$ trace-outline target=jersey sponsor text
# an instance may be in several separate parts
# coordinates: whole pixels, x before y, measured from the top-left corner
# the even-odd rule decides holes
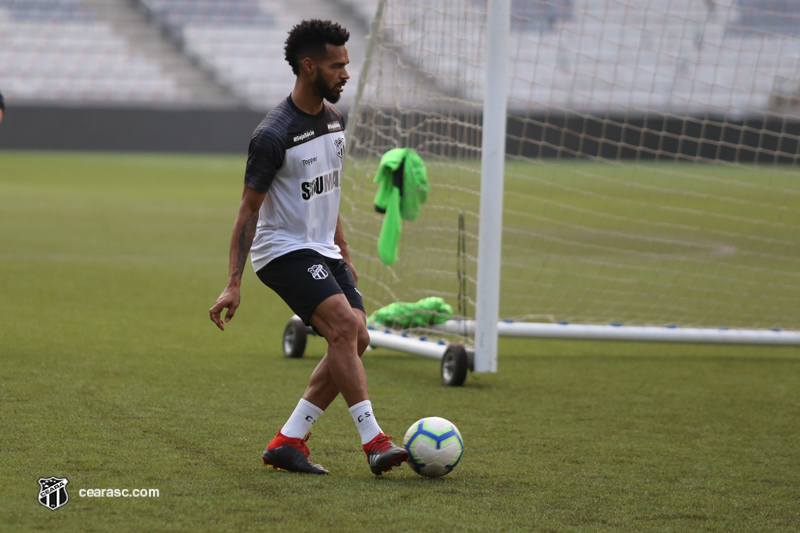
[[[298,135],[293,137],[293,142],[298,142],[309,138],[314,136],[315,134],[314,130],[310,130]]]
[[[316,177],[308,181],[301,183],[302,196],[302,200],[308,201],[317,196],[323,196],[328,194],[340,187],[340,173],[338,169]]]

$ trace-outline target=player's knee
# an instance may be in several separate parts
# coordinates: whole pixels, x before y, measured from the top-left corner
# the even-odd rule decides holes
[[[350,344],[355,342],[358,347],[360,345],[359,326],[357,318],[348,313],[340,317],[332,328],[330,333],[326,339],[329,344],[340,345]]]

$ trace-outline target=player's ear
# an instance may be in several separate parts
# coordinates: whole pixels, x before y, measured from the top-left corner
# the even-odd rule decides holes
[[[303,71],[307,74],[313,74],[316,67],[316,64],[311,58],[307,57],[301,61],[301,67]]]

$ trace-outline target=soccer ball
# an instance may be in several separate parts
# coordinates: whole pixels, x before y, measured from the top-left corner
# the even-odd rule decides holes
[[[408,464],[419,474],[428,477],[438,477],[446,475],[456,467],[462,457],[464,448],[462,437],[456,426],[446,419],[438,417],[428,417],[419,420],[410,427],[404,436],[403,445],[409,454]]]

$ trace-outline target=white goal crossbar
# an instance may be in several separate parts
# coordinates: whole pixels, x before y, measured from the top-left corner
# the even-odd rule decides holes
[[[370,337],[370,345],[377,348],[385,348],[415,355],[438,359],[442,358],[447,348],[448,343],[440,339],[433,339],[423,336],[415,336],[387,329],[382,330],[378,329],[368,329]]]
[[[611,325],[594,325],[538,323],[507,321],[497,322],[498,337],[519,338],[660,342],[781,346],[800,346],[800,332],[780,330],[749,330],[745,329],[635,326]],[[446,351],[448,343],[440,339],[434,339],[424,336],[415,336],[401,331],[369,328],[370,343],[373,347],[389,349],[435,359],[441,359]],[[434,327],[438,332],[462,335],[473,335],[475,330],[475,321],[450,320]]]
[[[757,330],[718,328],[663,327],[610,325],[585,325],[561,323],[535,323],[508,321],[500,321],[498,325],[498,337],[598,340],[697,343],[713,343],[767,345],[800,345],[800,332],[780,330]],[[475,328],[474,321],[465,321],[449,320],[436,328],[445,332],[471,335]]]

